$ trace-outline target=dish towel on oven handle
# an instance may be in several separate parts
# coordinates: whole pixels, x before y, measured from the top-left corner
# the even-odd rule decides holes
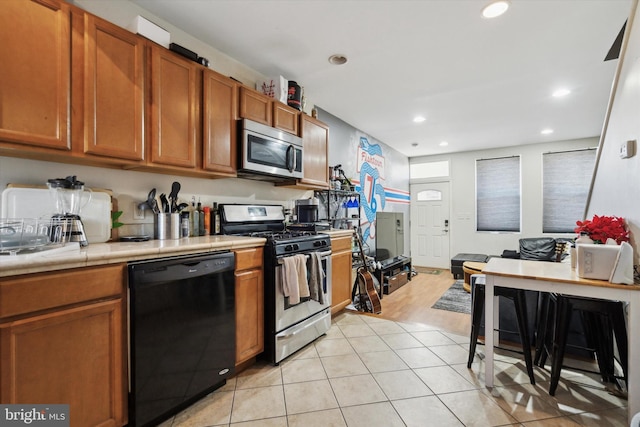
[[[289,298],[289,304],[294,305],[299,303],[301,297],[309,297],[309,290],[307,280],[306,255],[293,255],[282,259],[282,289],[284,296]]]
[[[302,254],[298,254],[300,255],[295,255],[297,262],[298,285],[300,298],[309,297],[310,295],[309,286],[307,278],[307,256]]]
[[[310,298],[324,305],[324,299],[325,295],[323,289],[323,280],[325,276],[324,269],[323,271],[321,258],[317,252],[312,252],[311,254],[309,270],[309,284]]]

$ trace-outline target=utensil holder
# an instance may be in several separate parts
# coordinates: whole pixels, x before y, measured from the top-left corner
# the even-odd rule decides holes
[[[179,213],[161,213],[154,216],[154,237],[159,240],[180,239],[180,218]]]

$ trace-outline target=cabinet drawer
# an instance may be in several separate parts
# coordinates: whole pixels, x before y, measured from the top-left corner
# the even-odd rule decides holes
[[[245,270],[258,267],[262,267],[263,263],[263,247],[253,248],[243,250],[239,250],[235,251],[236,259],[236,263],[235,267],[236,271]]]
[[[337,238],[331,239],[331,248],[333,253],[335,253],[340,251],[351,250],[352,242],[352,238],[350,237],[341,237]]]
[[[10,317],[73,304],[115,296],[123,295],[125,267],[124,263],[102,267],[91,267],[47,273],[32,274],[23,276],[0,279],[0,318]]]

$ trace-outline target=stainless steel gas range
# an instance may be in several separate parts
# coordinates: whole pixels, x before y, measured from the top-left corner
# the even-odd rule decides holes
[[[221,218],[221,232],[225,234],[260,236],[266,238],[264,266],[265,284],[265,356],[272,363],[276,364],[327,332],[331,324],[331,244],[329,235],[306,231],[287,230],[284,221],[284,207],[276,205],[258,205],[224,204],[220,206]]]

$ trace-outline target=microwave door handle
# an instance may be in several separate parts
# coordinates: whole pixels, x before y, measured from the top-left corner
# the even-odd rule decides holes
[[[289,172],[293,172],[296,162],[296,151],[294,146],[293,145],[289,145],[286,152],[286,158],[287,168]],[[293,155],[290,154],[293,153]]]

